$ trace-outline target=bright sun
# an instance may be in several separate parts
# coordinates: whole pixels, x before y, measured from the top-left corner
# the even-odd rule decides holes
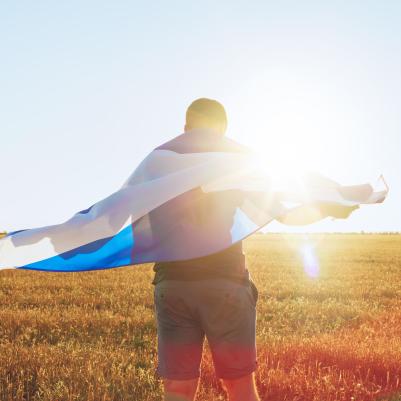
[[[277,74],[273,77],[255,77],[240,89],[233,100],[229,116],[234,134],[234,138],[246,144],[258,153],[261,166],[269,172],[273,171],[274,175],[289,176],[298,175],[306,171],[317,171],[325,175],[330,175],[333,171],[339,172],[338,155],[347,138],[343,123],[345,118],[344,109],[333,88],[325,87],[323,83],[315,83],[315,88]],[[346,169],[343,162],[339,169]]]

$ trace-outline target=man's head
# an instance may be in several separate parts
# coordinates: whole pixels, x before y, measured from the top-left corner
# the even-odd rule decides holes
[[[220,134],[224,135],[227,128],[227,116],[224,108],[222,104],[215,100],[206,98],[200,98],[191,103],[187,110],[186,115],[185,132],[197,128],[201,128],[212,129]]]

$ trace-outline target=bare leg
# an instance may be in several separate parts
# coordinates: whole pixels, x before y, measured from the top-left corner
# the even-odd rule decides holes
[[[223,381],[223,385],[227,392],[229,397],[229,401],[260,401],[257,391],[254,378],[254,372],[252,374],[235,379],[230,380],[224,379]]]
[[[186,380],[176,380],[164,379],[163,381],[165,394],[164,401],[193,401],[197,390],[199,380],[197,377],[196,379]]]

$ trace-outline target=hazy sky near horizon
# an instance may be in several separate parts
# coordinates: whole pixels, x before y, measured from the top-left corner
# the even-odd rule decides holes
[[[182,132],[186,107],[197,97],[210,97],[220,100],[226,107],[229,119],[229,136],[258,150],[267,161],[274,160],[296,169],[300,166],[311,168],[345,184],[363,183],[383,173],[391,189],[388,199],[381,206],[365,206],[344,221],[326,221],[301,229],[305,231],[401,231],[401,2],[397,1],[202,1],[137,2],[133,1],[5,1],[0,3],[0,189],[0,230],[14,230],[58,223],[117,190],[141,160],[157,145]],[[272,231],[290,230],[277,222],[267,228]]]

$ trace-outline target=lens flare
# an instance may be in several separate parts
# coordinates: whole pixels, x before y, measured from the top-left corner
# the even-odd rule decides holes
[[[316,255],[314,246],[307,244],[302,247],[301,250],[303,258],[304,270],[307,275],[313,278],[317,278],[319,275],[319,270],[320,272],[318,259]]]

